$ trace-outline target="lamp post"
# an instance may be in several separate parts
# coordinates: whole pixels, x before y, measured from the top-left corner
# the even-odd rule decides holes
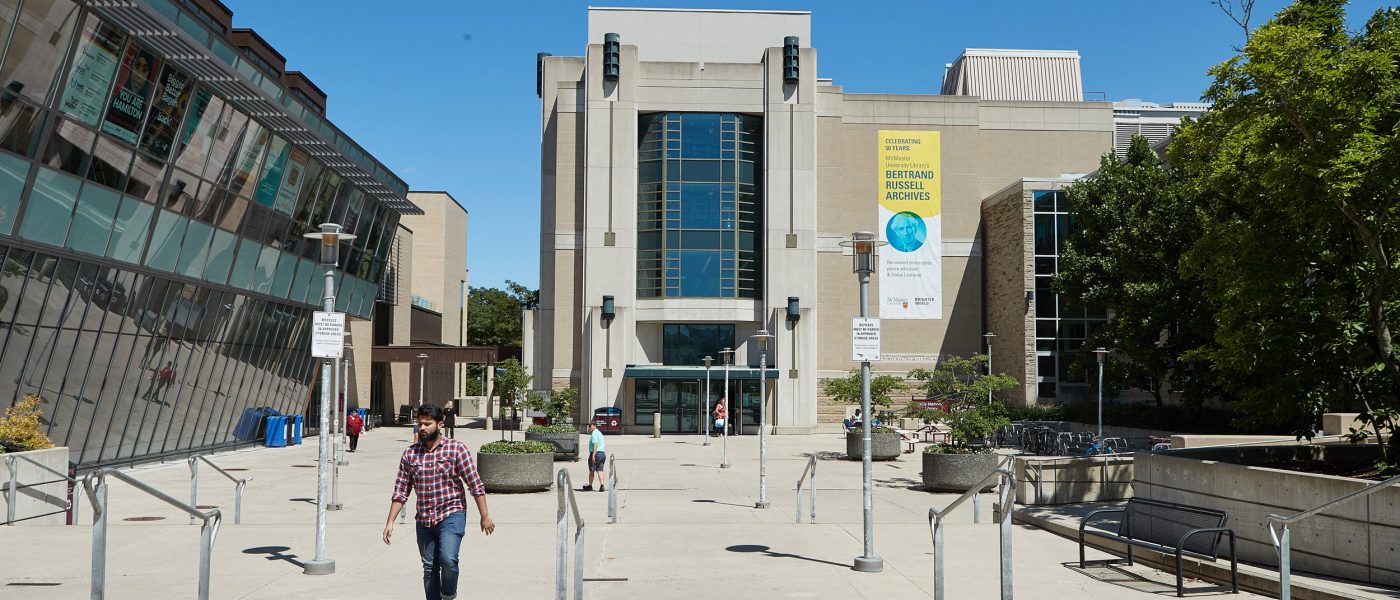
[[[862,425],[863,469],[863,516],[864,534],[863,555],[854,559],[853,570],[865,572],[882,572],[883,560],[874,554],[873,541],[873,496],[871,446],[872,426],[874,420],[871,414],[871,369],[869,361],[861,361],[862,413],[864,421]],[[877,239],[874,233],[865,231],[853,232],[851,240],[841,242],[841,246],[852,248],[853,272],[858,274],[860,318],[868,317],[870,276],[873,270],[875,248],[888,243]]]
[[[709,403],[711,395],[710,386],[710,370],[713,359],[710,355],[703,358],[705,366],[705,375],[706,373],[704,399],[701,403],[701,419],[704,423],[704,431],[703,446],[710,446],[710,428]]]
[[[722,435],[722,462],[719,468],[728,469],[730,466],[727,456],[727,432],[730,427],[732,417],[729,413],[728,398],[730,391],[729,369],[734,352],[732,348],[727,347],[720,351],[724,363],[724,390],[721,401],[725,407],[725,422],[721,429]]]
[[[346,430],[348,423],[348,414],[349,404],[348,399],[350,384],[349,376],[351,365],[351,354],[353,346],[349,339],[349,334],[347,331],[347,340],[344,345],[344,355],[341,360],[342,368],[340,391],[343,404],[337,411],[337,418],[341,435],[339,450],[338,466],[349,466],[346,456],[346,450],[348,446],[348,434]]]
[[[983,334],[986,343],[988,360],[987,365],[987,374],[988,376],[992,375],[992,339],[996,335],[990,331]],[[989,405],[991,404],[993,399],[991,390],[989,388],[987,400]]]
[[[422,408],[424,400],[425,376],[425,366],[428,355],[421,353],[417,357],[420,368],[420,381],[417,407],[415,408],[414,427],[415,439],[418,432],[418,427],[416,415],[416,408]]]
[[[1099,438],[1103,438],[1103,375],[1106,356],[1109,351],[1103,347],[1099,347],[1093,351],[1096,355],[1098,370],[1098,415],[1097,434]]]
[[[304,574],[313,575],[334,574],[335,562],[325,556],[326,507],[330,452],[328,434],[332,386],[332,361],[323,358],[321,378],[322,392],[319,406],[317,500],[315,544],[315,558],[304,563]],[[333,223],[322,223],[318,232],[303,234],[306,238],[321,241],[321,265],[324,271],[324,286],[323,311],[335,312],[335,269],[338,262],[339,242],[355,239],[355,235],[341,233],[341,226]]]
[[[770,506],[766,496],[766,357],[768,342],[774,338],[765,328],[751,337],[758,342],[760,355],[760,371],[759,375],[760,393],[759,412],[760,438],[759,442],[760,460],[759,498],[754,508],[765,509]]]

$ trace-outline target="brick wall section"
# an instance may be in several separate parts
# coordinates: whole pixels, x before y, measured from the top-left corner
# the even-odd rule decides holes
[[[989,197],[982,205],[985,241],[986,303],[988,328],[996,336],[993,340],[993,370],[1015,378],[1023,384],[1019,391],[1013,389],[1003,394],[1012,403],[1034,404],[1036,397],[1036,371],[1034,303],[1025,301],[1027,292],[1034,289],[1033,270],[1033,246],[1032,191],[1029,184],[1018,182]]]

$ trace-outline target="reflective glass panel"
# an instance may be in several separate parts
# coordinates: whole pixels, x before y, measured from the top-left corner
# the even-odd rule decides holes
[[[19,232],[22,238],[53,245],[62,245],[65,240],[68,227],[81,185],[80,180],[70,175],[44,168],[38,174],[26,208],[25,216]]]
[[[8,235],[11,231],[18,212],[21,197],[30,166],[29,162],[0,151],[0,234]]]
[[[155,210],[153,206],[125,196],[115,219],[111,239],[107,249],[107,256],[133,264],[138,264],[143,252],[152,216]]]
[[[100,186],[88,184],[83,189],[81,197],[73,216],[66,246],[78,251],[101,256],[105,254],[107,243],[120,202],[120,196],[117,192]]]
[[[227,278],[235,256],[235,247],[239,239],[233,234],[220,230],[214,230],[207,265],[205,269],[204,278],[209,281],[222,284]]]
[[[70,0],[31,0],[23,3],[0,72],[0,81],[6,82],[6,89],[26,96],[42,104],[49,98],[58,70],[77,24],[78,5]]]
[[[146,254],[145,262],[146,266],[160,270],[174,272],[176,268],[185,231],[189,221],[183,217],[168,211],[161,211],[157,221],[151,242],[150,251]]]

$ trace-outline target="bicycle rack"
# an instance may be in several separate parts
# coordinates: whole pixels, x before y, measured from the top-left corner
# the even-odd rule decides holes
[[[241,524],[241,506],[245,485],[252,478],[236,478],[223,469],[211,462],[206,455],[197,455],[189,457],[188,461],[191,472],[190,481],[190,506],[197,507],[198,479],[198,464],[201,460],[212,467],[219,473],[235,483],[235,524]],[[194,524],[195,516],[191,514],[189,524]]]
[[[816,470],[816,456],[811,456],[808,463],[802,475],[797,482],[796,487],[796,502],[795,523],[801,523],[801,498],[803,481],[809,481],[810,519],[810,523],[815,523],[816,515],[816,488],[815,484]]]
[[[568,527],[567,515],[571,510],[576,529],[574,538],[573,599],[579,600],[583,599],[583,583],[585,523],[580,513],[570,477],[567,469],[560,469],[556,477],[556,484],[558,488],[556,580],[555,600],[567,600],[568,559],[567,535]]]
[[[976,497],[982,488],[999,477],[998,500],[1001,510],[999,522],[1001,600],[1009,600],[1013,599],[1011,525],[1015,499],[1015,477],[1010,460],[1000,461],[998,468],[969,489],[942,510],[930,508],[928,513],[930,530],[934,546],[934,600],[944,600],[943,543],[943,518],[972,496],[976,507]]]
[[[107,525],[109,514],[107,476],[116,477],[141,491],[202,520],[198,588],[198,600],[209,599],[210,569],[212,549],[222,517],[221,512],[216,508],[204,512],[182,502],[114,468],[104,468],[88,473],[82,480],[84,490],[88,495],[93,507],[94,515],[90,597],[94,600],[102,600],[105,596],[105,589]]]

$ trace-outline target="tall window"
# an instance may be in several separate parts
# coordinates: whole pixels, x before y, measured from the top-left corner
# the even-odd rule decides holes
[[[762,122],[761,117],[727,113],[657,113],[641,115],[639,124],[638,251],[638,297],[760,297],[760,224],[759,213]]]
[[[1071,364],[1083,348],[1085,339],[1108,319],[1105,307],[1088,307],[1075,303],[1072,298],[1055,294],[1052,289],[1053,278],[1058,275],[1058,256],[1075,224],[1065,195],[1062,191],[1035,191],[1033,197],[1037,372],[1038,398],[1076,399],[1088,396],[1087,377],[1084,371],[1071,369]]]

